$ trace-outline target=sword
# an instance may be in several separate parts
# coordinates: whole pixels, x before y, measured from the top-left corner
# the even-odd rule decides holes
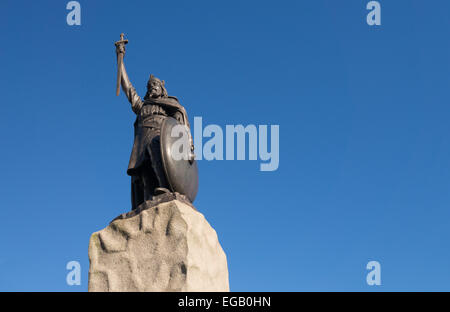
[[[116,92],[116,96],[119,96],[120,92],[121,76],[121,68],[122,66],[124,53],[120,52],[119,51],[118,57],[118,61],[117,59],[118,65],[117,77]],[[128,43],[128,39],[124,39],[124,35],[122,32],[120,35],[120,40],[116,42],[115,43],[116,47],[120,45],[124,45]]]

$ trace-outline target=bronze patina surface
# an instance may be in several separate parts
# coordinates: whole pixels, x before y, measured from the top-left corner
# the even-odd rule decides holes
[[[147,85],[147,91],[143,99],[138,95],[127,74],[124,63],[125,46],[128,42],[121,33],[120,41],[115,42],[118,65],[118,82],[131,105],[132,110],[136,115],[136,120],[134,124],[134,141],[127,172],[131,177],[131,195],[132,209],[136,209],[142,203],[153,199],[153,197],[161,194],[177,192],[185,196],[192,202],[195,198],[198,188],[198,169],[193,154],[194,147],[190,130],[190,126],[185,108],[181,105],[176,97],[168,95],[164,81],[150,75]],[[186,126],[188,132],[191,157],[187,160],[176,162],[171,161],[170,149],[164,145],[173,143],[173,139],[167,138],[161,141],[161,128],[165,120],[170,117],[181,125]],[[162,150],[166,151],[163,162]]]

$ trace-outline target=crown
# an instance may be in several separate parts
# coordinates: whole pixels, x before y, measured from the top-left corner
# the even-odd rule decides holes
[[[157,81],[158,82],[163,86],[165,85],[165,81],[163,80],[161,80],[156,77],[152,74],[151,74],[149,78],[148,84],[149,84],[153,81]]]

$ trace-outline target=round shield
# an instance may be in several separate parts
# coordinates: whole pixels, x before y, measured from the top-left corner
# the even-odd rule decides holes
[[[191,147],[189,138],[190,136],[189,130],[186,126],[182,125],[175,119],[171,117],[168,117],[162,122],[160,138],[162,161],[166,176],[172,191],[185,195],[192,203],[197,195],[199,182],[197,162],[193,158],[190,147]]]

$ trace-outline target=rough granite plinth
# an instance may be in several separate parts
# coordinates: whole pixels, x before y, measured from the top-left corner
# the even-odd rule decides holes
[[[114,220],[103,230],[93,233],[90,239],[89,248],[90,269],[88,291],[229,291],[228,273],[226,256],[218,240],[216,232],[209,224],[203,215],[182,201],[175,199],[152,207],[143,203],[144,207],[151,207],[146,209],[137,209],[138,213],[128,217],[124,216]]]

